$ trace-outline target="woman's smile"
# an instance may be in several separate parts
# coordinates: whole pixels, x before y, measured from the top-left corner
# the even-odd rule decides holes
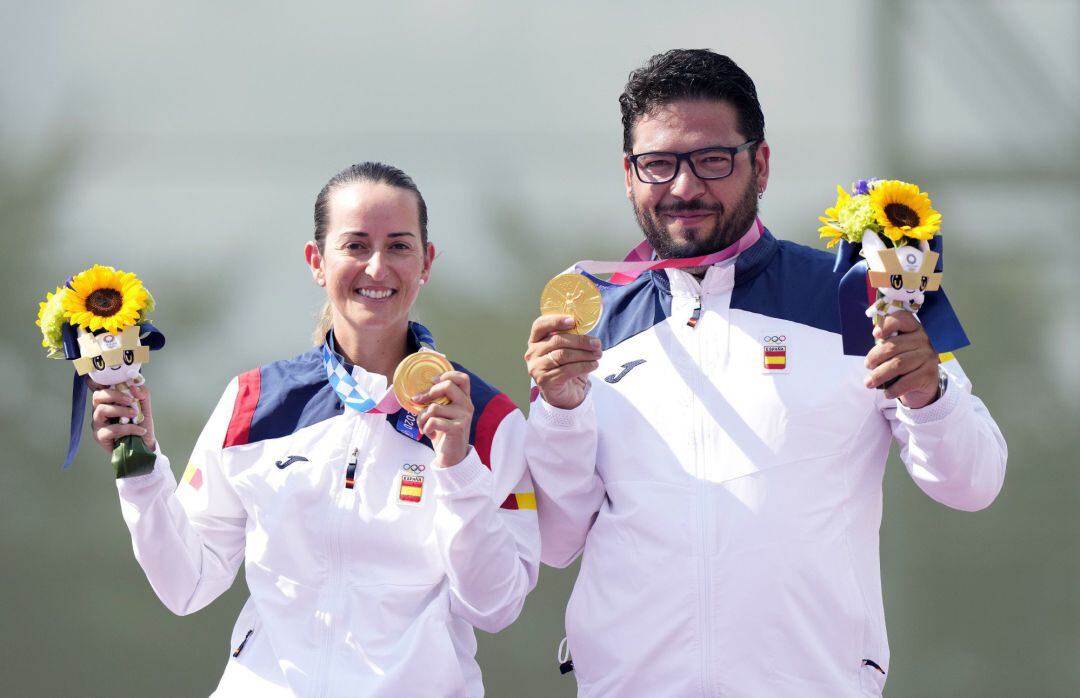
[[[388,299],[397,293],[397,290],[384,287],[359,287],[355,292],[362,298],[366,300],[383,301]]]

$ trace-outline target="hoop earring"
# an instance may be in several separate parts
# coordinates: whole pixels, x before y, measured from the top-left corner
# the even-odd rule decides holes
[[[757,197],[759,200],[763,199],[764,193],[764,189],[760,189],[758,193]]]

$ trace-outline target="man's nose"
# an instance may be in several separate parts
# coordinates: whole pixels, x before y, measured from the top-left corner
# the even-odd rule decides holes
[[[698,177],[692,170],[688,162],[682,161],[678,170],[670,185],[669,192],[677,198],[685,200],[691,200],[700,197],[706,190],[705,182]]]

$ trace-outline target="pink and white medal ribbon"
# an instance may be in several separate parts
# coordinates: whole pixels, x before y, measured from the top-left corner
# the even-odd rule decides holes
[[[760,238],[764,230],[763,224],[758,217],[744,235],[733,244],[717,252],[689,258],[653,259],[654,251],[648,241],[644,240],[630,251],[622,262],[587,260],[577,262],[574,266],[575,271],[591,275],[604,274],[612,274],[607,283],[615,285],[624,285],[632,281],[644,272],[656,269],[698,267],[710,266],[734,257],[754,245]]]

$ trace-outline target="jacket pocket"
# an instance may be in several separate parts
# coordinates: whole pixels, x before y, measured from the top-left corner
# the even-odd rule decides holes
[[[249,600],[238,616],[233,628],[230,638],[230,659],[238,659],[249,649],[259,632],[259,620]]]
[[[861,690],[867,696],[877,697],[882,695],[887,677],[885,669],[873,659],[867,658],[863,658],[860,674]]]

